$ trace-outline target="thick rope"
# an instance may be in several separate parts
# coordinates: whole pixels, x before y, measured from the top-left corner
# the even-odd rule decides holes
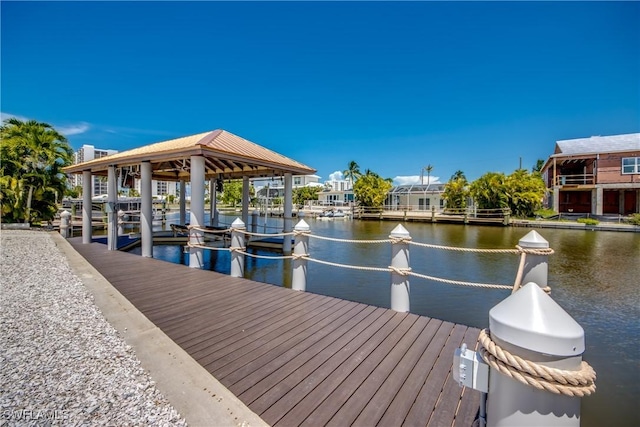
[[[231,231],[231,229],[214,230],[212,229],[202,228],[198,226],[191,226],[191,225],[187,227],[189,231],[193,230],[200,231],[205,233],[218,234],[222,234],[227,233]]]
[[[345,243],[368,244],[375,244],[390,243],[391,241],[390,239],[372,240],[363,240],[343,239],[333,238],[309,234],[309,237],[315,238],[317,239],[338,242]]]
[[[512,379],[540,390],[545,390],[557,394],[580,397],[587,396],[595,392],[596,388],[595,384],[596,374],[593,368],[585,361],[581,361],[581,369],[577,371],[562,370],[548,367],[529,361],[525,360],[518,356],[514,355],[498,346],[491,338],[489,330],[485,329],[480,332],[479,341],[481,346],[480,353],[484,360],[493,368]]]
[[[357,270],[368,271],[385,272],[389,272],[389,268],[369,267],[361,266],[357,266],[342,264],[330,262],[312,258],[305,258],[309,261],[315,262],[320,264],[338,267]]]
[[[508,290],[512,289],[512,285],[488,284],[462,281],[440,278],[417,273],[411,272],[410,275],[416,277],[438,282],[455,285],[458,285],[470,287],[476,287],[494,289],[504,289]]]
[[[243,234],[251,236],[266,237],[275,237],[290,236],[294,235],[294,232],[271,233],[257,233],[245,231],[244,230]]]
[[[242,252],[242,254],[253,258],[265,259],[276,260],[292,259],[294,257],[292,256],[269,256],[253,254],[246,252]]]
[[[230,249],[223,247],[219,247],[209,246],[201,244],[187,242],[186,246],[190,248],[198,248],[210,250],[223,251],[227,251]]]

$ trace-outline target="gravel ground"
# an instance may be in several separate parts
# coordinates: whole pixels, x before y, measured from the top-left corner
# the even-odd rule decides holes
[[[48,233],[39,231],[21,231],[3,230],[1,234],[0,299],[0,426],[19,425],[52,425],[183,426],[187,424],[157,389],[149,376],[142,368],[133,351],[106,320],[94,303],[92,297],[72,270]]]

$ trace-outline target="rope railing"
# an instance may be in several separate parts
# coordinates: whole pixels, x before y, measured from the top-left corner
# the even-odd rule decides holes
[[[580,397],[587,396],[595,392],[596,388],[595,384],[596,374],[593,368],[587,362],[582,361],[579,370],[574,371],[551,368],[522,358],[509,352],[498,345],[492,340],[490,331],[484,328],[479,335],[480,354],[486,363],[499,372],[523,384],[528,385],[540,390],[545,390],[555,394],[560,394],[573,397]]]
[[[397,244],[403,243],[425,248],[458,252],[504,254],[520,254],[520,260],[515,280],[512,285],[475,282],[443,278],[415,272],[410,269],[400,269],[393,266],[383,267],[363,266],[340,263],[313,258],[308,254],[300,254],[273,256],[260,255],[248,252],[245,247],[235,247],[223,248],[188,242],[187,247],[216,250],[225,250],[239,253],[254,258],[277,260],[289,259],[310,261],[319,264],[340,268],[363,271],[395,273],[404,276],[409,276],[431,281],[452,285],[499,290],[511,290],[515,293],[522,285],[523,273],[527,254],[536,255],[550,255],[555,252],[550,248],[524,248],[519,245],[514,249],[504,249],[456,247],[415,242],[409,236],[401,237],[391,235],[386,239],[372,239],[366,240],[337,238],[315,235],[306,230],[302,231],[296,230],[290,232],[270,233],[261,233],[251,232],[244,229],[227,228],[219,230],[194,226],[188,226],[189,231],[196,230],[206,233],[221,234],[226,234],[236,231],[246,236],[265,237],[283,237],[303,235],[315,239],[340,243],[361,244],[384,244],[388,243]],[[542,289],[549,294],[551,289],[547,286]]]

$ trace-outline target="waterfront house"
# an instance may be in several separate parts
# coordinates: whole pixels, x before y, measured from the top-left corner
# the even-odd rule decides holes
[[[616,214],[627,215],[640,212],[640,133],[591,137],[557,141],[554,152],[545,163],[541,171],[548,190],[546,205],[559,213],[576,213],[596,215]]]
[[[350,206],[354,201],[353,184],[351,180],[330,180],[325,181],[323,191],[318,196],[318,203],[322,206]]]
[[[411,184],[395,186],[388,192],[385,204],[389,210],[406,210],[429,211],[433,209],[437,212],[442,212],[445,207],[445,201],[442,196],[444,191],[445,184],[439,183],[431,183],[429,184]]]

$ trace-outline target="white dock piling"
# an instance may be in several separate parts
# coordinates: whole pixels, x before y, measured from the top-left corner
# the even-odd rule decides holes
[[[292,289],[302,291],[306,291],[307,265],[307,260],[301,257],[308,255],[308,248],[309,238],[307,233],[310,231],[310,227],[304,220],[300,220],[296,225],[294,229],[298,233],[295,237],[292,283]]]
[[[60,234],[65,238],[69,238],[71,229],[70,222],[71,213],[66,210],[64,210],[60,215],[61,220],[60,227]]]
[[[240,218],[236,218],[231,225],[231,244],[230,248],[231,252],[231,258],[230,275],[233,277],[244,277],[244,255],[241,251],[245,250],[245,235],[246,227],[244,222]]]
[[[582,355],[585,349],[583,328],[535,283],[528,283],[523,287],[490,310],[489,321],[492,341],[502,349],[509,352],[513,355],[542,366],[570,371],[577,371],[581,369]],[[499,371],[490,364],[489,387],[487,406],[487,423],[488,427],[527,426],[574,427],[580,426],[580,397],[557,394],[525,384]]]
[[[548,287],[548,255],[540,255],[527,253],[521,283],[525,284],[531,282],[535,283],[542,288]],[[549,245],[548,241],[542,237],[539,233],[533,230],[519,240],[519,246],[525,249],[548,249]]]
[[[410,285],[407,273],[410,271],[409,265],[409,243],[410,235],[406,228],[400,224],[391,231],[390,236],[394,241],[392,245],[391,276],[391,309],[400,312],[410,312]]]

